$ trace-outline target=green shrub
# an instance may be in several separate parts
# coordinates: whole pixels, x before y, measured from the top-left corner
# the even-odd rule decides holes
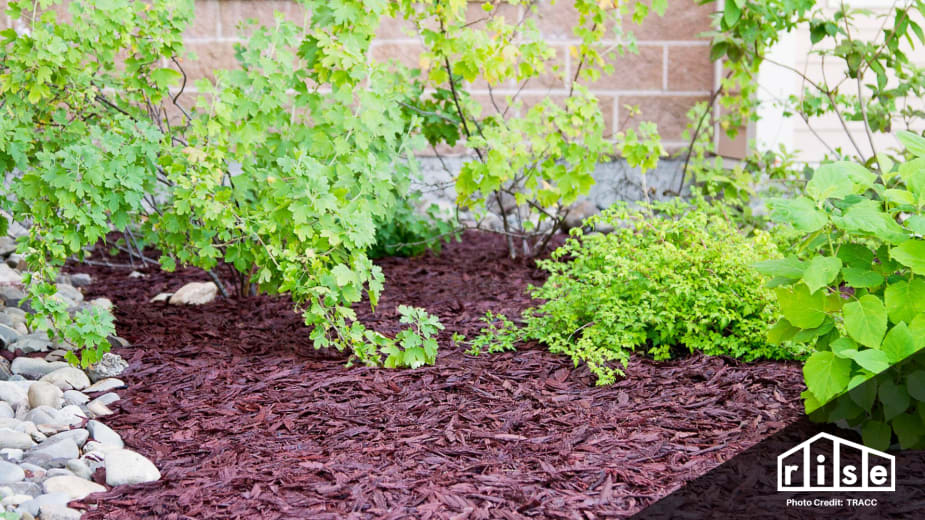
[[[894,434],[903,448],[925,448],[925,359],[921,355],[911,363],[902,362],[925,347],[925,272],[925,218],[925,139],[909,132],[900,132],[898,136],[915,159],[896,163],[880,158],[887,173],[879,177],[857,163],[845,161],[820,165],[806,187],[806,196],[771,201],[772,217],[802,232],[804,239],[792,257],[761,262],[755,266],[773,280],[783,317],[768,333],[774,343],[787,341],[809,345],[815,350],[804,366],[806,411],[816,419],[847,422],[853,426],[861,426],[865,445],[881,449],[890,447]]]
[[[584,234],[580,229],[572,230],[572,237],[547,260],[538,262],[550,275],[544,286],[532,290],[532,296],[546,302],[524,313],[525,325],[519,331],[507,326],[506,333],[546,343],[552,352],[567,354],[577,363],[586,362],[601,384],[611,383],[622,371],[610,365],[616,360],[626,366],[631,352],[642,349],[660,361],[683,351],[699,351],[709,355],[727,355],[747,360],[793,358],[801,352],[768,344],[765,337],[766,325],[775,319],[776,311],[772,293],[763,287],[761,278],[753,273],[750,264],[777,254],[769,234],[758,230],[749,238],[714,213],[677,203],[652,205],[659,214],[615,205],[589,221],[596,226],[614,226],[615,232]]]
[[[428,250],[439,252],[444,241],[454,236],[458,239],[457,225],[454,219],[447,218],[436,204],[431,204],[423,213],[415,207],[415,199],[411,197],[399,200],[389,215],[378,222],[376,228],[375,242],[367,252],[369,258],[380,258],[390,256],[416,256]]]

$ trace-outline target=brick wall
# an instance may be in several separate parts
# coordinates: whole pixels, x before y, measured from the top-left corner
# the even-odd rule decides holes
[[[664,18],[654,14],[641,26],[624,25],[638,37],[639,53],[622,56],[614,62],[615,74],[600,79],[591,89],[599,97],[609,132],[620,128],[621,124],[632,125],[633,121],[627,121],[624,105],[639,105],[642,119],[656,121],[668,148],[681,146],[681,132],[686,123],[685,114],[693,104],[708,97],[714,81],[714,69],[709,60],[708,41],[696,35],[710,29],[709,13],[716,8],[715,4],[700,6],[693,0],[669,0],[669,7]],[[183,63],[187,73],[194,78],[211,78],[213,69],[235,67],[233,45],[240,40],[239,23],[249,18],[255,18],[263,24],[272,24],[275,10],[281,12],[287,19],[301,23],[306,15],[297,3],[285,0],[196,0],[196,18],[187,33],[188,48],[199,60]],[[521,93],[526,103],[544,96],[565,97],[568,92],[567,78],[574,76],[574,66],[567,48],[576,43],[570,31],[577,18],[570,0],[560,0],[554,4],[549,0],[540,0],[537,20],[540,30],[557,51],[559,65],[565,74],[558,78],[551,74],[533,81]],[[416,66],[420,47],[416,39],[404,33],[403,21],[385,20],[371,52],[375,59],[395,58]],[[496,95],[513,94],[517,89],[513,85],[493,90]],[[488,90],[474,84],[471,91],[478,97],[487,98]],[[520,14],[518,7],[507,6],[510,10],[508,19]],[[11,25],[4,15],[0,15],[0,26]],[[0,6],[5,7],[6,0],[0,0]],[[478,12],[478,6],[473,6],[473,13]]]

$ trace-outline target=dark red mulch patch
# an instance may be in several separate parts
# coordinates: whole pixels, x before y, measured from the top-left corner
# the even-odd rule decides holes
[[[192,269],[170,275],[150,270],[147,279],[128,279],[126,269],[78,267],[96,278],[88,296],[108,296],[117,304],[118,331],[135,345],[118,352],[131,362],[124,379],[129,384],[109,421],[130,447],[151,458],[164,473],[161,482],[125,487],[84,499],[88,519],[283,518],[625,518],[793,421],[801,413],[798,396],[802,388],[799,365],[783,363],[740,364],[732,360],[694,356],[665,364],[634,358],[624,380],[610,387],[594,388],[589,372],[534,345],[503,355],[471,357],[443,342],[437,366],[411,370],[345,369],[343,354],[313,351],[306,330],[285,300],[263,297],[180,308],[147,302],[154,294],[206,276]],[[514,316],[528,304],[525,285],[542,282],[542,273],[527,265],[507,260],[498,237],[469,234],[463,243],[447,245],[442,256],[382,260],[388,283],[378,314],[361,313],[363,321],[382,330],[396,331],[396,303],[424,306],[447,324],[444,340],[454,331],[471,334],[479,330],[478,318],[488,309]]]

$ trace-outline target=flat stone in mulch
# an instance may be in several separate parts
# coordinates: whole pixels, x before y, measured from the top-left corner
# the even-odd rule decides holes
[[[449,343],[451,333],[475,334],[486,309],[515,316],[530,303],[526,285],[542,283],[543,274],[529,263],[508,260],[500,237],[468,233],[463,242],[448,245],[441,256],[381,260],[388,284],[375,316],[362,307],[361,320],[383,332],[397,332],[397,303],[426,307],[446,324],[437,365],[410,371],[344,367],[345,354],[312,350],[306,329],[286,299],[261,296],[242,300],[222,299],[195,308],[148,302],[157,293],[174,291],[188,281],[208,281],[206,274],[191,268],[171,275],[148,268],[146,277],[129,277],[126,269],[80,266],[95,277],[87,297],[108,296],[115,304],[118,330],[134,347],[115,350],[131,363],[123,378],[128,385],[108,422],[131,448],[152,459],[164,475],[159,482],[122,487],[84,499],[88,519],[469,518],[473,519],[570,518],[625,518],[794,421],[801,413],[802,380],[798,363],[746,363],[697,355],[661,363],[634,356],[624,379],[609,387],[595,387],[590,372],[533,344],[515,353],[471,357]]]

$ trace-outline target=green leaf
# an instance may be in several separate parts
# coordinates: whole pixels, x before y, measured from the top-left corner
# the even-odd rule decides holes
[[[915,339],[904,322],[900,322],[891,329],[883,341],[881,349],[888,357],[892,363],[898,363],[917,351]]]
[[[858,348],[857,344],[849,338],[845,337],[840,337],[831,343],[830,346],[831,350],[836,356],[844,358],[851,359],[851,352],[856,352]]]
[[[866,422],[862,428],[862,440],[864,445],[871,448],[882,451],[889,449],[891,442],[892,434],[892,430],[890,426],[880,421],[872,420]]]
[[[900,280],[887,286],[884,292],[884,301],[890,320],[894,323],[904,322],[910,325],[918,313],[925,311],[925,280],[915,278],[910,281]]]
[[[826,214],[816,208],[814,204],[810,199],[801,196],[794,199],[771,199],[768,203],[771,213],[771,219],[777,222],[788,223],[798,231],[806,233],[811,233],[817,231],[826,225],[827,219]]]
[[[825,403],[845,389],[850,381],[851,360],[836,357],[832,352],[824,351],[819,351],[810,356],[803,368],[804,377],[808,388],[820,403]]]
[[[792,338],[800,329],[793,326],[785,319],[780,319],[776,324],[769,329],[767,335],[769,344],[778,345]]]
[[[870,269],[873,259],[875,255],[870,249],[861,245],[849,243],[840,246],[836,255],[846,265],[860,269]]]
[[[822,201],[829,198],[841,199],[848,195],[862,192],[871,187],[877,177],[863,166],[855,162],[849,161],[822,164],[816,171],[806,187],[806,193],[816,201]]]
[[[907,375],[906,380],[907,390],[911,397],[921,402],[925,402],[925,370],[918,370]]]
[[[880,385],[878,393],[879,399],[883,406],[884,416],[884,420],[889,421],[900,414],[905,412],[909,408],[910,402],[910,397],[904,385],[899,385],[891,379],[885,379]]]
[[[887,313],[881,301],[873,295],[864,295],[857,301],[844,304],[843,311],[845,326],[849,335],[860,344],[873,348],[879,348],[887,328]]]
[[[842,271],[846,284],[851,287],[858,288],[872,288],[880,286],[884,281],[884,277],[880,274],[876,272],[868,270],[864,270],[850,267],[846,267]]]
[[[915,215],[908,218],[903,222],[903,226],[907,229],[919,235],[925,235],[925,216]]]
[[[902,264],[910,268],[914,274],[925,275],[925,240],[918,239],[914,239],[904,242],[890,251],[892,258]]]
[[[922,157],[900,164],[898,171],[899,175],[903,180],[907,189],[913,193],[919,202],[925,202],[925,157]]]
[[[843,356],[851,359],[863,368],[875,374],[879,373],[887,369],[891,366],[890,361],[886,353],[875,349],[865,349],[863,350],[850,350],[842,351]]]
[[[825,294],[821,291],[811,292],[807,286],[801,283],[789,288],[780,287],[775,289],[783,316],[794,326],[804,329],[811,329],[821,325],[826,316],[824,309],[825,303]]]
[[[755,263],[753,266],[757,271],[767,276],[782,277],[796,280],[803,276],[805,264],[794,256],[782,259],[773,259]]]
[[[905,147],[908,151],[917,157],[925,157],[925,139],[919,135],[912,132],[903,130],[896,133],[897,138]]]
[[[730,28],[736,24],[741,15],[741,10],[734,0],[725,0],[725,4],[723,12],[723,19],[727,28]]]
[[[918,416],[910,413],[903,413],[894,418],[891,423],[893,430],[896,434],[902,449],[909,449],[916,445],[925,433],[925,428]]]
[[[181,73],[172,69],[166,68],[160,68],[153,70],[150,74],[151,78],[159,89],[163,89],[179,82],[183,77]]]
[[[877,396],[877,385],[875,380],[866,379],[862,376],[856,376],[849,385],[850,389],[848,395],[852,401],[853,401],[866,412],[870,412]],[[855,379],[861,379],[861,382],[855,383]]]
[[[806,269],[803,273],[803,281],[809,287],[810,291],[814,292],[828,285],[834,280],[842,266],[841,260],[835,257],[815,256],[810,260]]]
[[[346,266],[342,264],[338,264],[330,271],[334,276],[336,284],[341,287],[357,283],[356,274]]]
[[[892,216],[882,211],[878,202],[866,199],[852,205],[840,216],[833,216],[832,220],[838,228],[853,233],[861,232],[878,238],[887,240],[893,243],[899,243],[905,241],[908,237],[907,232],[896,222]]]

